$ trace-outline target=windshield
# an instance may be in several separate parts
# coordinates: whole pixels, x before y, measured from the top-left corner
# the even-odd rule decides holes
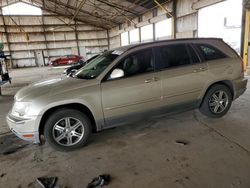
[[[100,75],[119,55],[122,55],[118,53],[115,52],[117,51],[109,51],[97,57],[92,60],[85,66],[77,72],[74,76],[75,77],[82,79],[93,79]]]

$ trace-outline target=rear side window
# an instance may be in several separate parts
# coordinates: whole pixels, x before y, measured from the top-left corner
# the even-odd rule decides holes
[[[200,50],[201,54],[204,58],[204,59],[208,61],[211,60],[221,59],[226,57],[226,55],[222,52],[214,47],[210,45],[204,44],[195,44],[196,47]]]
[[[190,58],[188,53],[187,48],[185,44],[173,44],[175,45],[171,45],[163,46],[158,48],[156,53],[157,70],[162,69],[180,66],[187,65],[191,64]]]

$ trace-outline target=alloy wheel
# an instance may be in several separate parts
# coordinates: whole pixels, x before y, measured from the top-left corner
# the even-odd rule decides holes
[[[58,144],[65,146],[72,146],[76,144],[83,138],[84,134],[84,126],[81,121],[75,118],[71,117],[66,117],[61,119],[54,125],[52,130],[53,138]]]
[[[221,90],[217,90],[219,91],[214,92],[211,96],[209,100],[209,106],[211,111],[216,114],[222,113],[227,107],[229,102],[229,100],[228,96],[226,92]]]

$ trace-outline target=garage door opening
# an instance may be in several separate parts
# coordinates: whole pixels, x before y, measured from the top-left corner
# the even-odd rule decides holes
[[[207,7],[200,9],[198,13],[198,36],[201,37],[211,37],[222,38],[226,42],[240,54],[241,34],[242,9],[242,0],[227,0],[227,1],[220,3]]]

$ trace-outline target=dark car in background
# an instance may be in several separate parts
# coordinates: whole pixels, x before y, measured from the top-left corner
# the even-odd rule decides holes
[[[81,56],[75,55],[65,55],[67,56],[63,56],[59,58],[49,61],[49,65],[51,66],[55,66],[68,65],[78,62],[81,60],[85,61],[83,60],[85,59]]]
[[[79,62],[73,64],[69,67],[64,70],[64,73],[67,75],[71,74],[69,73],[73,73],[75,72],[91,61],[100,55],[98,54],[99,55],[95,55],[87,60],[88,61],[85,61],[82,59],[78,61]]]

